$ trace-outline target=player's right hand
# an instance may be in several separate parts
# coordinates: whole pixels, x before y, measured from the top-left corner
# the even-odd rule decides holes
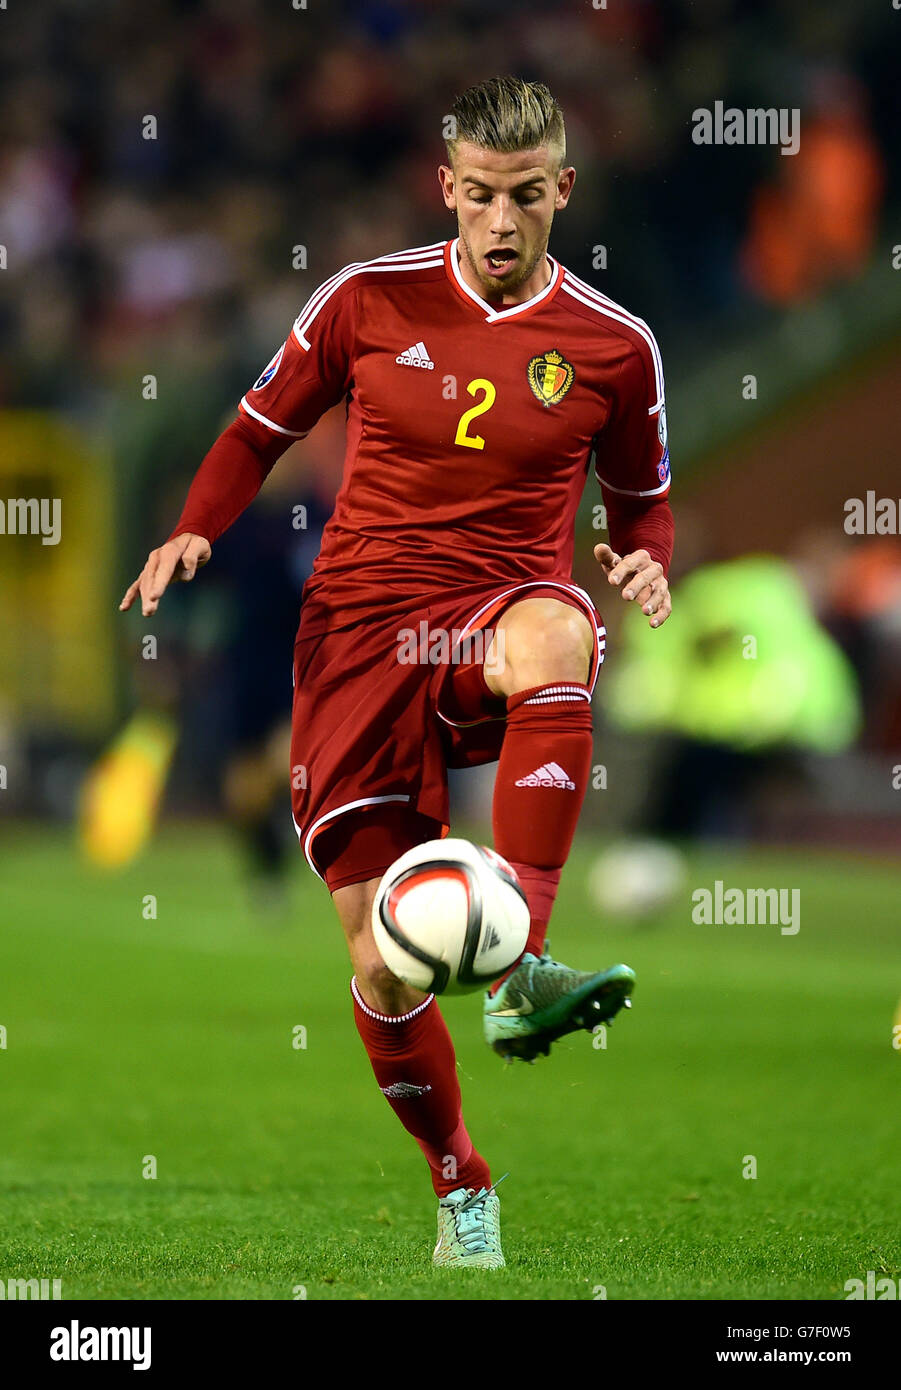
[[[606,573],[609,584],[618,586],[629,580],[628,586],[621,589],[623,599],[627,601],[635,600],[649,618],[649,626],[655,629],[662,625],[672,613],[672,602],[667,578],[659,561],[652,560],[647,550],[642,548],[623,556],[618,555],[608,544],[600,543],[594,547],[594,556]]]
[[[151,552],[140,575],[128,588],[119,606],[119,611],[127,611],[132,605],[137,595],[141,595],[143,617],[156,613],[161,598],[168,585],[175,582],[188,582],[193,578],[197,570],[209,561],[212,547],[206,538],[190,533],[184,533]]]

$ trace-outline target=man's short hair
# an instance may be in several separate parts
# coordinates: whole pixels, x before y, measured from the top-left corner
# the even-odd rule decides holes
[[[562,110],[546,85],[510,76],[489,79],[464,91],[455,98],[451,111],[453,135],[446,139],[449,161],[453,161],[459,142],[467,142],[488,150],[513,152],[546,146],[558,156],[561,167],[565,156],[565,130]]]

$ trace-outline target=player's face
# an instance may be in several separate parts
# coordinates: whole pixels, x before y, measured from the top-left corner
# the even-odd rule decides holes
[[[462,141],[456,148],[453,167],[441,166],[439,176],[446,206],[457,213],[461,247],[461,270],[468,283],[486,300],[511,304],[522,302],[540,291],[547,282],[545,255],[554,213],[567,205],[575,178],[574,168],[559,168],[556,153],[545,148],[509,153],[493,151]]]

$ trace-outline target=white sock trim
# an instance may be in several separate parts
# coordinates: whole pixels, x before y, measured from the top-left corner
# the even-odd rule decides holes
[[[560,684],[562,685],[546,685],[540,692],[526,699],[523,703],[527,705],[547,703],[591,701],[591,693],[586,686]]]
[[[434,994],[429,994],[425,1000],[408,1013],[398,1016],[385,1015],[370,1008],[361,997],[356,981],[357,977],[353,976],[351,982],[353,996],[360,1008],[370,1017],[380,1022],[391,1024],[397,1024],[409,1021],[425,1010],[435,998]]]

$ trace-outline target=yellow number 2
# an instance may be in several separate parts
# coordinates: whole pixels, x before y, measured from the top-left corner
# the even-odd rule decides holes
[[[490,410],[496,400],[496,388],[488,379],[475,379],[467,384],[467,392],[474,397],[478,391],[484,391],[485,395],[483,400],[464,412],[459,419],[455,439],[457,445],[479,449],[484,449],[485,439],[479,435],[471,436],[467,433],[470,422],[480,415]]]

